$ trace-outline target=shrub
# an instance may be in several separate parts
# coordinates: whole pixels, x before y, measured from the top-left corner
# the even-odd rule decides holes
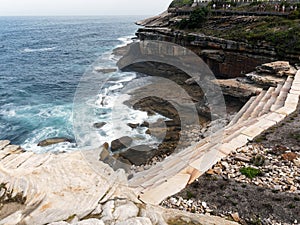
[[[250,167],[244,167],[240,169],[240,172],[247,177],[251,179],[252,179],[263,174],[262,173],[259,169],[257,169]]]
[[[198,8],[191,13],[189,20],[189,25],[188,23],[189,28],[198,28],[202,27],[202,24],[207,20],[209,13],[209,12],[208,8],[204,7],[200,7],[202,8]]]
[[[288,18],[292,20],[299,19],[300,17],[300,13],[297,9],[297,11],[293,11],[289,14]]]
[[[200,7],[202,8],[198,8],[192,12],[189,18],[190,19],[184,19],[179,22],[177,26],[178,26],[179,29],[188,29],[201,28],[204,22],[206,22],[208,18],[209,13],[209,9],[206,7]]]

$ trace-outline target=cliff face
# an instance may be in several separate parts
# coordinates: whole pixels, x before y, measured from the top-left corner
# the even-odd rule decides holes
[[[214,35],[206,35],[200,31],[194,32],[178,30],[173,29],[166,25],[166,20],[169,19],[169,24],[177,20],[169,14],[165,14],[161,17],[161,21],[157,16],[154,24],[153,20],[148,20],[152,22],[147,24],[147,21],[141,22],[139,23],[145,26],[145,28],[140,28],[136,34],[140,40],[157,40],[171,42],[184,46],[192,50],[204,60],[209,66],[217,77],[226,78],[231,78],[240,77],[252,71],[261,64],[278,60],[286,60],[295,63],[299,61],[300,53],[294,52],[283,56],[278,54],[275,46],[264,41],[248,42],[250,41],[237,41],[238,37],[233,40],[217,37]],[[249,23],[249,17],[245,16],[243,17],[230,17],[218,18],[219,21],[223,21],[218,23],[211,18],[207,25],[208,29],[214,29],[225,32],[227,27],[238,23],[240,24]],[[228,23],[228,18],[232,22]]]

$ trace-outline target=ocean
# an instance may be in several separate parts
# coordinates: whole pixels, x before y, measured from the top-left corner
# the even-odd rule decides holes
[[[76,89],[83,75],[97,66],[97,61],[110,66],[115,64],[112,53],[112,49],[130,42],[137,28],[134,22],[146,16],[134,16],[102,17],[0,17],[0,140],[9,139],[13,144],[21,145],[24,149],[36,152],[61,151],[76,149],[76,143],[64,143],[43,148],[36,145],[46,138],[63,137],[74,140],[73,119],[73,101]],[[99,97],[90,99],[98,110],[98,118],[93,122],[104,122],[108,123],[99,133],[100,141],[110,141],[117,135],[110,133],[109,115],[104,114],[111,110],[108,103],[105,108],[99,105],[99,100],[106,92],[116,93],[123,85],[136,77],[134,73],[124,73],[117,71],[114,75],[115,79],[106,88],[104,93],[99,92]],[[146,115],[141,113],[131,116],[131,120],[141,121]],[[125,132],[130,132],[129,128],[124,128]]]

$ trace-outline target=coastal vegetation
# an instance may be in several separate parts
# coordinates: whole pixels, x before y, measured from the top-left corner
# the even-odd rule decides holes
[[[180,29],[190,29],[201,28],[206,21],[207,21],[209,13],[209,8],[205,7],[201,7],[194,10],[191,14],[188,19],[184,19],[179,22],[178,27]]]
[[[288,9],[285,16],[283,16],[282,12],[274,11],[274,4],[269,4],[258,2],[236,6],[232,3],[230,9],[233,13],[234,11],[247,12],[254,12],[261,13],[263,9],[263,14],[268,12],[271,14],[266,16],[258,15],[260,16],[233,15],[216,14],[213,9],[214,2],[210,2],[206,6],[204,5],[192,8],[194,10],[188,15],[184,16],[173,25],[173,28],[190,32],[202,33],[206,35],[242,42],[255,45],[262,43],[273,46],[278,56],[284,58],[286,54],[292,54],[300,51],[300,4],[282,3],[277,7],[281,9],[283,5]],[[177,0],[170,5],[182,5],[184,1]],[[221,3],[216,3],[216,9],[224,9]]]
[[[252,179],[256,177],[261,175],[262,174],[260,170],[255,168],[249,167],[244,167],[240,169],[241,174],[245,175],[248,178]]]
[[[170,7],[178,7],[189,6],[193,4],[193,0],[174,0],[170,5]]]

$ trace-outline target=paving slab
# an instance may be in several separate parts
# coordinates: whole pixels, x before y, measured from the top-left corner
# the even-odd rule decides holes
[[[295,112],[297,108],[296,106],[292,106],[288,105],[286,106],[281,108],[275,111],[277,113],[288,116],[289,115]]]
[[[225,156],[221,151],[220,153],[218,148],[214,148],[207,152],[201,157],[194,161],[189,164],[190,166],[196,169],[202,173],[206,172],[209,169],[220,160]]]
[[[139,199],[146,203],[154,205],[158,205],[161,202],[166,198],[181,191],[181,190],[185,188],[189,181],[191,176],[188,174],[178,174],[173,177],[172,177],[167,180],[162,184],[150,190],[146,190],[143,194],[140,194]]]
[[[252,138],[246,135],[242,134],[239,135],[239,136],[235,138],[228,142],[228,143],[236,146],[236,149],[241,147],[248,143],[250,141],[251,141]]]
[[[230,153],[236,149],[236,146],[232,144],[228,143],[226,143],[222,144],[219,148],[218,146],[218,149],[220,153],[225,155],[226,156],[230,154]]]
[[[256,137],[260,135],[263,131],[264,133],[264,129],[260,127],[256,124],[252,125],[241,132],[241,134],[243,134],[252,138],[252,140]]]
[[[299,99],[299,95],[292,94],[288,94],[287,99],[286,97],[285,105],[298,105]]]
[[[274,112],[271,113],[266,115],[264,118],[275,122],[278,123],[285,119],[286,117],[286,115],[284,115]]]
[[[265,118],[259,118],[259,122],[258,120],[257,125],[258,126],[263,129],[266,130],[270,128],[271,127],[275,126],[277,123],[275,121],[269,120]]]
[[[299,90],[292,88],[289,93],[292,94],[300,96],[300,87],[297,89]]]

